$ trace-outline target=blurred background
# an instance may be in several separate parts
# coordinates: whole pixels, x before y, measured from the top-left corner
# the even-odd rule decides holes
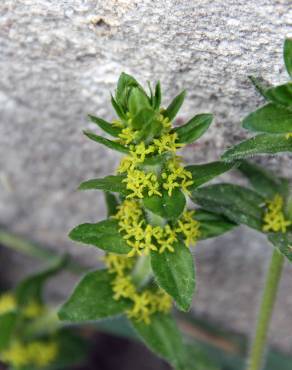
[[[141,83],[161,81],[164,94],[163,101],[166,105],[183,87],[187,90],[187,97],[179,118],[180,123],[196,113],[211,112],[215,114],[215,123],[197,144],[187,146],[182,152],[188,163],[201,163],[216,159],[229,146],[246,137],[246,132],[240,128],[240,120],[262,102],[246,76],[251,74],[262,75],[271,82],[278,83],[287,79],[283,64],[282,47],[285,36],[292,31],[292,5],[290,0],[212,0],[189,1],[160,0],[1,0],[0,6],[0,233],[4,231],[61,253],[68,252],[81,264],[90,268],[99,266],[97,249],[74,245],[67,237],[68,231],[78,223],[99,221],[106,216],[102,192],[77,193],[76,189],[80,182],[92,177],[100,177],[112,173],[119,160],[119,155],[86,139],[82,134],[82,129],[97,128],[86,119],[89,112],[109,120],[115,117],[108,100],[120,73],[124,71],[134,75]],[[236,369],[245,347],[245,337],[254,326],[258,295],[271,248],[263,237],[243,227],[219,238],[199,243],[194,250],[197,268],[198,288],[194,301],[191,315],[181,321],[181,325],[207,359],[211,356],[220,369]],[[272,364],[275,358],[285,362],[292,354],[292,298],[291,289],[292,267],[286,266],[271,328]],[[142,369],[141,356],[149,358],[148,369],[168,369],[167,365],[156,359],[137,343],[104,334],[94,334],[92,339],[100,351],[100,370],[115,369],[123,362],[112,363],[104,348],[112,348],[116,356],[121,355],[125,360],[125,369]],[[0,239],[0,274],[2,287],[13,287],[21,278],[39,267],[35,259],[7,248],[5,238]],[[51,283],[48,292],[49,300],[59,303],[66,297],[79,277],[65,272],[61,277]],[[282,156],[259,161],[282,175],[292,178],[291,157]],[[110,331],[121,327],[120,335],[132,336],[122,322],[99,330]],[[224,176],[224,180],[242,182],[235,171]]]

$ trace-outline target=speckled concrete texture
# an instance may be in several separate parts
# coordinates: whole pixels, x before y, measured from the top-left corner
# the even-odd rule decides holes
[[[250,74],[259,73],[276,84],[287,79],[282,60],[282,44],[287,33],[292,31],[292,5],[290,0],[216,0],[184,1],[166,0],[108,0],[104,1],[82,0],[1,0],[0,5],[0,196],[0,224],[10,230],[63,251],[69,251],[84,263],[94,266],[96,253],[94,249],[74,246],[67,238],[67,231],[78,223],[101,219],[105,211],[101,194],[97,192],[79,193],[74,190],[82,180],[111,173],[118,162],[118,155],[84,138],[81,133],[82,128],[96,128],[86,121],[86,113],[93,113],[109,119],[114,118],[108,98],[121,71],[130,72],[143,82],[160,79],[165,92],[163,100],[167,103],[181,88],[187,88],[188,95],[180,117],[184,119],[198,112],[213,112],[217,118],[212,128],[199,142],[183,150],[189,162],[203,162],[216,159],[228,146],[247,136],[246,132],[240,128],[240,118],[263,102],[246,78]],[[269,249],[261,238],[244,229],[197,247],[199,282],[198,296],[194,299],[194,310],[223,323],[234,329],[246,332],[251,326],[258,289]],[[272,341],[292,353],[292,328],[291,269],[287,268],[275,316]],[[33,265],[19,256],[12,255],[0,258],[7,258],[6,275],[8,280],[33,269]],[[291,177],[292,171],[288,155],[263,161],[283,175]],[[62,295],[73,280],[67,277],[67,283],[57,287]]]

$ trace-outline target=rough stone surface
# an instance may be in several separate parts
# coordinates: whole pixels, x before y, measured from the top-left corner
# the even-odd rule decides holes
[[[84,138],[80,129],[92,127],[86,120],[86,113],[95,113],[108,119],[114,118],[107,99],[121,71],[132,73],[143,82],[160,79],[165,90],[165,103],[184,87],[189,92],[180,117],[184,119],[197,112],[213,112],[217,118],[211,130],[196,144],[183,150],[189,162],[215,160],[226,147],[237,142],[248,135],[240,127],[239,121],[248,112],[254,109],[261,101],[247,79],[247,75],[260,72],[263,76],[275,83],[286,80],[282,57],[282,46],[285,35],[292,30],[292,9],[290,0],[223,0],[180,1],[170,0],[108,0],[104,1],[82,0],[1,0],[0,5],[0,65],[1,69],[0,92],[0,222],[5,228],[29,238],[52,246],[61,251],[67,250],[83,262],[94,266],[96,253],[95,249],[75,247],[67,238],[67,231],[78,223],[102,219],[104,212],[102,195],[98,193],[79,193],[74,190],[83,179],[110,174],[117,164],[118,156]],[[199,279],[198,295],[194,300],[194,310],[239,331],[247,332],[252,326],[257,293],[269,251],[264,240],[245,228],[213,241],[206,242],[197,248],[197,260]],[[292,270],[290,265],[285,273],[274,319],[272,341],[287,351],[292,352],[292,313],[291,284]],[[36,267],[21,255],[4,255],[6,279],[11,281]],[[288,155],[264,161],[284,175],[290,177],[292,173]],[[58,294],[64,295],[74,279],[66,275],[63,286],[58,285]]]

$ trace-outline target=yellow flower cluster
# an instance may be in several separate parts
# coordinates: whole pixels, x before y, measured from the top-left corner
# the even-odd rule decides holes
[[[286,136],[286,139],[288,139],[292,138],[292,132],[290,133],[288,133],[284,136]]]
[[[17,307],[17,303],[15,298],[12,294],[8,293],[6,293],[0,296],[0,315],[7,313],[16,309]]]
[[[118,220],[119,227],[119,231],[122,232],[124,238],[132,249],[128,254],[129,258],[136,255],[147,255],[151,251],[155,251],[162,253],[166,250],[170,252],[174,252],[174,245],[178,240],[178,236],[182,237],[187,247],[192,243],[195,243],[200,234],[199,227],[199,222],[193,219],[193,215],[194,211],[185,211],[177,223],[172,229],[168,223],[164,227],[158,226],[154,226],[146,223],[141,206],[138,201],[132,200],[125,200],[119,207],[119,209],[114,218]]]
[[[290,225],[292,225],[292,221],[286,220],[283,211],[284,202],[282,197],[278,193],[272,200],[267,202],[267,210],[264,215],[263,222],[264,220],[263,231],[268,232],[270,231],[275,232],[280,232],[285,233]]]
[[[169,196],[171,196],[173,191],[176,187],[181,188],[184,192],[189,193],[188,188],[190,186],[193,184],[191,172],[185,170],[183,166],[181,166],[181,158],[177,156],[167,161],[166,170],[162,174],[162,178],[165,180],[163,184],[163,188],[167,191]]]
[[[31,319],[39,316],[44,313],[45,307],[39,304],[39,303],[32,301],[34,302],[27,303],[29,304],[25,306],[23,310],[23,314],[26,318],[30,318]]]
[[[150,324],[152,315],[157,312],[167,313],[171,310],[172,302],[171,297],[160,288],[156,288],[155,290],[145,289],[141,291],[138,291],[132,280],[130,273],[134,263],[134,259],[123,256],[109,254],[104,257],[105,264],[108,268],[110,273],[115,275],[112,283],[112,287],[114,295],[114,299],[117,300],[124,298],[131,300],[133,304],[131,308],[125,312],[129,317],[138,321],[142,321],[147,324]]]
[[[53,342],[44,342],[36,341],[28,343],[22,343],[18,341],[13,341],[9,348],[2,351],[0,357],[3,362],[13,366],[15,368],[27,366],[33,366],[38,368],[42,368],[47,366],[51,364],[56,358],[58,354],[59,349],[57,343]]]

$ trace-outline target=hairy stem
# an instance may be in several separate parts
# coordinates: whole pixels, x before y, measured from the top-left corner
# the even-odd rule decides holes
[[[264,363],[264,356],[267,342],[268,332],[269,327],[277,294],[279,283],[281,278],[284,261],[284,257],[283,257],[276,248],[273,252],[267,274],[266,281],[262,297],[262,299],[258,315],[258,319],[254,337],[251,348],[248,360],[247,366],[247,370],[262,370]]]

